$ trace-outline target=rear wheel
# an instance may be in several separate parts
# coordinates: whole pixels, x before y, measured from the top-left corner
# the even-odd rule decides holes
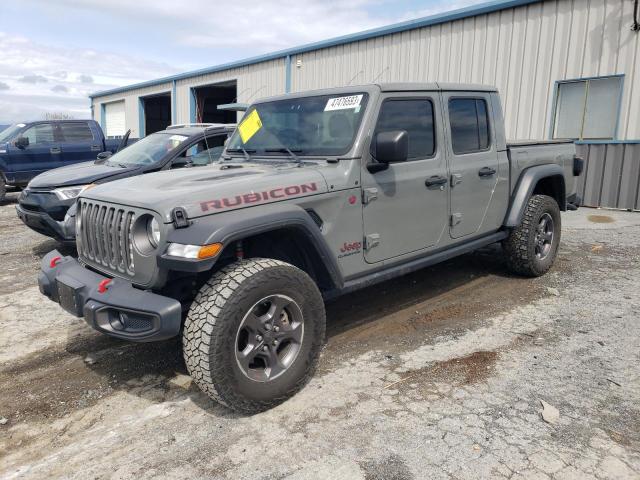
[[[521,224],[512,230],[509,236],[503,244],[507,257],[507,263],[510,269],[516,273],[527,276],[541,276],[550,269],[556,257],[561,235],[561,221],[560,212],[557,202],[551,197],[544,195],[533,195],[528,201]]]
[[[186,320],[183,335],[184,355],[188,370],[200,388],[213,399],[233,409],[249,413],[266,410],[288,399],[305,385],[314,372],[325,336],[325,316],[323,300],[316,285],[306,273],[287,263],[269,259],[251,259],[237,262],[216,273],[201,289],[191,307]]]

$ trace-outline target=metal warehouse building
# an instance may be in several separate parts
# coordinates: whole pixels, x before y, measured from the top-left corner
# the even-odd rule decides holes
[[[217,109],[218,105],[249,101],[261,97],[320,88],[376,82],[458,82],[496,85],[502,95],[508,138],[517,139],[576,138],[588,164],[581,191],[586,204],[640,209],[640,33],[638,0],[496,0],[483,4],[227,64],[94,94],[91,98],[93,116],[106,130],[108,136],[118,136],[131,128],[133,136],[143,136],[173,123],[206,122],[234,122],[237,113]]]

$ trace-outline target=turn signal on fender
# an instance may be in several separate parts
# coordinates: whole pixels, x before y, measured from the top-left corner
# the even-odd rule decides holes
[[[203,259],[210,258],[216,256],[222,249],[222,243],[214,243],[207,245],[201,247],[198,253],[198,258]]]

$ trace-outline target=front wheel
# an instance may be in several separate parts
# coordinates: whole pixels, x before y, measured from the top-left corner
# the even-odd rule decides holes
[[[270,259],[250,259],[234,263],[217,272],[200,290],[192,304],[185,323],[183,334],[184,357],[189,372],[199,387],[213,399],[235,410],[254,413],[271,408],[291,397],[305,385],[314,372],[324,340],[325,330],[325,311],[321,294],[312,279],[304,272],[290,264]]]
[[[503,243],[509,268],[516,273],[532,277],[541,276],[550,269],[556,258],[561,234],[561,221],[560,212],[557,202],[551,197],[544,195],[533,195],[528,201],[521,224],[512,230],[509,236]]]

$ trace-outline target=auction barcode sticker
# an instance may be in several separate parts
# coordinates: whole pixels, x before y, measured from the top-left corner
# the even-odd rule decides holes
[[[327,102],[324,111],[329,111],[347,109],[354,109],[360,105],[363,95],[361,94],[359,95],[346,96],[342,97],[330,98]]]

